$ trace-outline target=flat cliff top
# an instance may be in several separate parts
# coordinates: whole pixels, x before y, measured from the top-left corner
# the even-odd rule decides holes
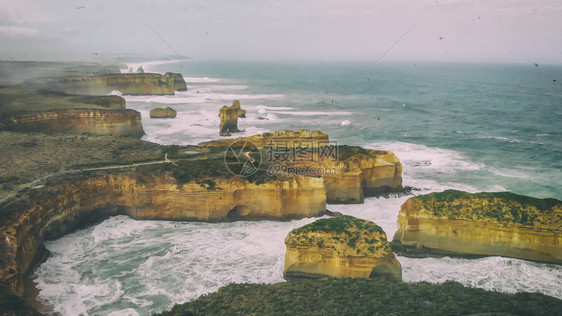
[[[490,221],[505,224],[515,224],[562,231],[562,201],[550,198],[540,199],[508,192],[482,193],[470,193],[453,190],[447,190],[440,193],[433,193],[412,198],[422,203],[407,202],[402,207],[407,211],[430,216],[455,220],[477,221]]]
[[[163,159],[166,146],[156,144],[129,137],[62,134],[54,136],[43,134],[31,134],[11,132],[0,132],[0,189],[0,198],[8,192],[14,189],[19,185],[33,181],[43,176],[71,169],[103,165],[117,165],[138,162]]]
[[[349,216],[336,217],[338,218],[321,219],[299,228],[295,229],[289,233],[285,240],[285,244],[289,247],[295,248],[304,247],[314,247],[332,249],[342,256],[362,256],[380,258],[385,257],[391,250],[385,233],[381,227],[372,222]]]
[[[199,143],[198,146],[206,146],[210,147],[217,146],[228,146],[234,143],[247,141],[254,142],[259,147],[267,145],[267,141],[281,141],[298,138],[305,140],[306,139],[315,139],[324,141],[323,144],[328,144],[328,135],[322,132],[317,130],[300,129],[295,131],[291,130],[286,130],[271,132],[244,137],[240,137],[232,139],[222,139]]]
[[[562,301],[548,296],[527,293],[509,294],[487,291],[475,288],[468,288],[454,282],[447,282],[440,284],[398,282],[388,278],[330,278],[308,279],[302,278],[274,284],[232,284],[222,288],[217,292],[203,296],[192,302],[174,306],[170,311],[162,312],[162,316],[181,315],[344,315],[524,315],[557,315],[562,309]]]
[[[15,87],[0,87],[0,118],[13,113],[30,112],[65,109],[104,109],[111,108],[111,103],[122,103],[121,108],[125,110],[124,99],[118,96],[90,96],[70,95],[44,90],[31,90]]]

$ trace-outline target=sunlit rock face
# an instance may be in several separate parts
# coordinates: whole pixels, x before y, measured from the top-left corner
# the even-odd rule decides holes
[[[100,95],[109,94],[114,90],[118,90],[125,95],[173,95],[177,91],[186,91],[187,87],[183,77],[180,73],[167,73],[163,75],[159,74],[145,73],[136,73],[132,74],[111,74],[99,76],[87,76],[65,77],[59,78],[56,87],[57,90],[70,94]]]
[[[137,137],[144,135],[140,113],[134,110],[84,109],[56,109],[58,110],[36,111],[24,112],[11,114],[6,120],[5,129],[20,132],[41,132],[49,134],[54,133],[88,133],[102,135],[132,136]]]
[[[335,174],[330,173],[323,176],[325,181],[328,194],[327,199],[328,203],[363,203],[364,196],[373,196],[381,194],[403,191],[402,184],[402,166],[398,158],[391,151],[373,150],[369,150],[361,149],[361,150],[340,161],[322,160],[322,166],[327,170],[337,170]]]
[[[200,180],[180,183],[170,174],[165,172],[146,173],[140,174],[135,172],[113,173],[98,172],[76,176],[51,184],[36,192],[32,191],[26,202],[7,202],[0,206],[0,211],[7,216],[0,221],[0,280],[19,296],[23,294],[23,277],[33,263],[38,250],[44,238],[56,238],[78,227],[94,223],[108,216],[126,214],[136,219],[186,220],[215,222],[248,219],[271,219],[284,220],[322,215],[326,210],[324,185],[321,179],[296,176],[282,180],[274,180],[258,184],[238,177]]]
[[[502,256],[562,264],[562,201],[551,199],[538,199],[506,192],[496,193],[477,193],[473,194],[452,190],[409,198],[402,206],[398,218],[398,229],[392,243],[394,249],[402,255],[411,256],[444,255],[477,256]]]
[[[202,143],[198,146],[211,147],[216,147],[250,143],[260,148],[265,148],[266,159],[271,159],[270,151],[281,153],[287,153],[279,163],[285,166],[289,170],[303,168],[307,171],[310,176],[322,177],[326,186],[328,203],[363,203],[365,196],[373,196],[403,192],[402,181],[402,164],[393,152],[382,150],[370,150],[352,146],[330,146],[329,136],[321,131],[301,129],[297,131],[287,130],[233,139],[211,141]],[[297,156],[302,148],[309,150],[308,156]],[[274,164],[278,163],[275,158],[270,163]]]
[[[285,238],[286,250],[284,274],[286,278],[297,277],[318,277],[322,276],[361,277],[366,278],[381,275],[389,275],[401,280],[401,266],[392,252],[384,231],[374,223],[349,216],[343,216],[338,218],[322,219],[294,230]]]

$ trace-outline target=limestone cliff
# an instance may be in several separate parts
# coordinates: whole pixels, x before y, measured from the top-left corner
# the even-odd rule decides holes
[[[229,107],[225,105],[219,111],[220,124],[219,127],[219,136],[230,136],[232,132],[242,132],[238,128],[238,117],[245,118],[245,110],[241,109],[239,100],[234,100],[233,105]]]
[[[374,223],[349,216],[343,216],[338,218],[322,219],[292,231],[286,236],[285,243],[287,248],[284,271],[285,277],[318,277],[323,275],[345,277],[360,277],[367,278],[382,274],[391,275],[401,280],[401,266],[392,252],[384,231]]]
[[[397,157],[391,151],[373,150],[366,150],[361,148],[360,152],[352,153],[348,158],[341,154],[339,160],[325,159],[321,160],[320,165],[327,170],[336,170],[335,174],[331,172],[323,176],[328,193],[327,200],[330,203],[362,203],[365,196],[374,196],[379,194],[403,191],[401,175],[402,171],[402,166]]]
[[[12,131],[23,132],[66,133],[88,133],[104,135],[109,135],[132,136],[139,137],[144,134],[142,126],[140,113],[134,110],[123,110],[93,109],[61,109],[41,111],[35,111],[16,113],[11,114],[4,118],[4,129]]]
[[[150,118],[175,118],[178,112],[170,107],[166,107],[164,108],[156,108],[149,111]]]
[[[480,256],[495,255],[562,264],[562,201],[551,199],[538,199],[506,192],[496,193],[479,193],[473,194],[451,190],[410,198],[402,205],[398,218],[398,229],[392,243],[394,248],[402,254],[414,256],[441,255]]]
[[[120,214],[127,214],[136,219],[155,219],[209,221],[213,222],[240,219],[290,219],[322,215],[325,210],[325,190],[321,179],[296,176],[282,180],[274,180],[259,184],[253,183],[238,177],[195,180],[182,184],[169,172],[151,172],[127,171],[110,173],[98,171],[51,181],[44,188],[31,190],[27,202],[9,201],[0,206],[0,254],[0,280],[18,295],[23,295],[23,277],[32,264],[35,256],[44,238],[56,238],[81,225],[93,223],[108,216]]]
[[[381,150],[369,150],[359,147],[339,145],[331,145],[327,134],[320,131],[302,129],[295,131],[287,130],[227,140],[221,140],[199,143],[199,147],[238,146],[253,144],[260,148],[264,148],[262,158],[274,166],[276,170],[289,170],[286,174],[291,174],[291,170],[298,172],[304,170],[302,174],[323,178],[327,191],[327,203],[363,203],[364,197],[403,191],[401,173],[402,175],[402,165],[393,152]]]
[[[98,76],[87,76],[65,77],[57,79],[57,90],[71,94],[99,95],[108,94],[114,90],[120,91],[125,95],[168,95],[173,94],[177,91],[183,91],[187,90],[186,84],[181,74],[177,73],[156,74],[146,73],[135,73],[133,74],[113,74]]]
[[[298,145],[303,143],[321,145],[329,145],[329,140],[328,135],[320,131],[316,130],[299,129],[298,131],[286,130],[271,132],[245,137],[240,137],[233,139],[227,139],[217,140],[199,143],[198,146],[209,147],[226,147],[234,143],[242,143],[245,141],[249,141],[261,148],[268,146],[273,146],[277,145],[291,148],[298,147]]]

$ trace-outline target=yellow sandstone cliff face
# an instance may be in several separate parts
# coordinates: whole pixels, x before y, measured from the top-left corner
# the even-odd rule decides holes
[[[438,255],[458,255],[462,256],[495,255],[562,264],[562,202],[554,199],[538,199],[504,192],[500,193],[482,193],[472,194],[451,190],[410,198],[403,204],[398,217],[398,229],[391,244],[400,254],[415,256]]]
[[[371,150],[365,150],[365,153],[358,153],[353,155],[345,160],[336,162],[323,160],[321,165],[328,170],[333,166],[337,170],[336,174],[327,174],[323,176],[327,190],[327,201],[330,203],[363,203],[364,196],[371,196],[383,193],[398,192],[402,191],[402,166],[397,157],[391,151]]]
[[[364,149],[357,147],[341,146],[340,150],[330,145],[328,135],[320,131],[302,129],[295,131],[288,130],[234,139],[212,141],[198,144],[203,147],[226,146],[233,144],[245,144],[246,140],[261,148],[268,147],[263,153],[268,157],[261,157],[271,164],[277,165],[277,171],[280,164],[290,170],[316,171],[307,175],[322,177],[326,186],[328,203],[363,203],[364,197],[403,191],[401,173],[402,175],[402,166],[398,158],[390,151]],[[307,149],[310,154],[302,154],[301,148]]]
[[[19,132],[67,133],[89,133],[103,135],[133,136],[138,137],[142,136],[144,132],[141,121],[141,117],[140,113],[134,110],[79,109],[59,109],[53,110],[16,113],[10,115],[7,120],[6,129]]]
[[[181,74],[177,73],[156,74],[146,73],[137,73],[133,74],[115,74],[87,77],[62,77],[59,81],[59,85],[58,89],[66,93],[73,94],[99,95],[108,94],[113,90],[119,90],[125,95],[168,95],[173,94],[177,91],[183,91],[187,90],[186,84]]]
[[[68,183],[46,188],[32,203],[30,207],[17,212],[0,227],[0,249],[3,254],[0,261],[0,279],[19,295],[23,295],[23,277],[33,262],[34,257],[44,238],[56,238],[79,226],[92,223],[111,215],[127,214],[136,219],[155,219],[209,221],[224,221],[236,219],[259,219],[263,218],[290,219],[322,215],[325,211],[325,190],[321,179],[301,177],[294,177],[285,181],[276,180],[256,185],[240,178],[216,179],[199,183],[191,182],[179,186],[173,177],[165,174],[139,177],[125,174],[108,174],[78,178]]]
[[[384,231],[374,223],[349,216],[343,216],[338,218],[322,219],[294,230],[286,237],[285,242],[287,248],[284,271],[285,277],[318,277],[323,275],[345,277],[362,277],[366,278],[378,275],[390,275],[401,280],[401,266],[392,252]]]

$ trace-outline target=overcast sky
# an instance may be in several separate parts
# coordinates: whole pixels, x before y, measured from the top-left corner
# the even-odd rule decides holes
[[[173,51],[152,31],[151,27],[179,54],[199,59],[296,60],[344,61],[353,60],[374,61],[398,41],[384,60],[506,62],[562,64],[562,0],[498,0],[494,1],[472,0],[433,1],[425,0],[361,0],[357,1],[313,0],[240,1],[214,0],[162,0],[152,1],[130,0],[0,0],[0,59],[69,59],[78,60],[102,58],[115,54],[149,54],[155,56],[174,55]],[[412,29],[400,40],[406,31]]]

